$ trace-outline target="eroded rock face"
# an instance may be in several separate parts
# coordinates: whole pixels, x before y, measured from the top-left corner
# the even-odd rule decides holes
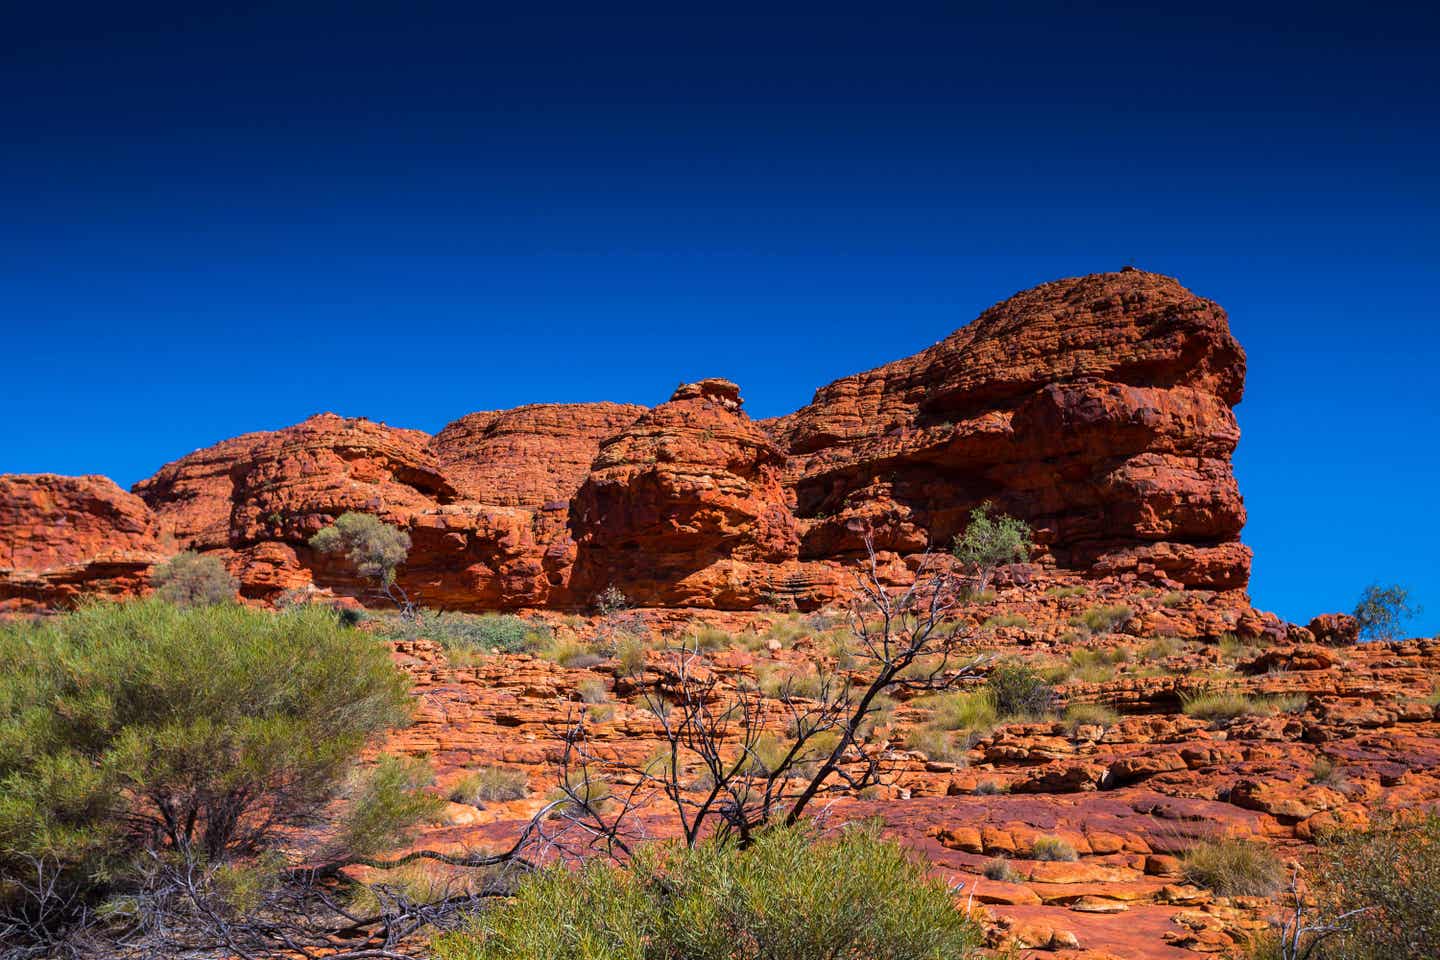
[[[1059,568],[1116,581],[1227,592],[1229,610],[1243,606],[1250,552],[1238,541],[1245,514],[1229,461],[1240,434],[1232,409],[1241,397],[1246,362],[1220,308],[1165,277],[1128,270],[1049,283],[1011,297],[923,353],[823,386],[810,405],[788,416],[758,423],[746,417],[736,385],[719,379],[685,385],[654,410],[625,404],[541,404],[464,416],[435,435],[326,414],[282,430],[240,436],[181,458],[134,487],[175,547],[217,552],[242,580],[244,595],[263,600],[311,583],[359,596],[368,590],[333,558],[313,556],[307,538],[346,509],[370,512],[408,529],[415,544],[400,581],[428,605],[468,609],[582,605],[612,582],[639,603],[747,609],[785,599],[808,609],[843,597],[869,534],[895,580],[904,582],[922,551],[945,547],[986,499],[1032,524],[1041,550],[1018,576],[1052,578]],[[75,558],[97,557],[102,539],[77,532],[57,550]]]
[[[614,583],[640,602],[650,605],[749,606],[760,603],[765,578],[750,575],[750,565],[782,563],[796,557],[799,538],[779,480],[787,459],[774,441],[742,412],[738,386],[726,380],[712,379],[681,386],[670,399],[604,444],[571,508],[571,531],[579,547],[573,587],[583,597]]]
[[[764,424],[792,454],[787,476],[804,529],[802,559],[858,551],[857,519],[874,532],[878,544],[906,553],[926,543],[945,544],[962,530],[969,511],[985,499],[1031,523],[1055,563],[1218,589],[1243,587],[1248,580],[1249,554],[1237,541],[1246,514],[1228,461],[1240,436],[1232,408],[1241,399],[1246,361],[1218,305],[1195,296],[1170,278],[1129,270],[1049,283],[1010,298],[927,351],[821,388],[808,408]]]
[[[43,607],[65,607],[87,594],[110,596],[133,595],[145,589],[149,568],[162,557],[158,523],[143,501],[101,476],[68,477],[49,474],[0,476],[0,613]]]

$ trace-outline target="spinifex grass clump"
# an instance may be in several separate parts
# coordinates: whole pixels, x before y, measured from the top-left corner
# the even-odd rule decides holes
[[[1182,859],[1183,874],[1187,881],[1197,886],[1205,887],[1222,896],[1266,896],[1279,890],[1286,878],[1285,866],[1270,849],[1256,842],[1233,838],[1225,838],[1198,843],[1186,852]]]
[[[804,828],[764,830],[747,849],[708,840],[691,849],[668,845],[644,846],[626,866],[593,861],[577,870],[554,866],[522,880],[513,898],[474,915],[467,929],[441,937],[434,947],[439,960],[546,960],[563,957],[615,960],[746,960],[769,957],[791,960],[960,960],[979,956],[981,928],[958,909],[947,886],[872,828],[851,828],[823,838]]]

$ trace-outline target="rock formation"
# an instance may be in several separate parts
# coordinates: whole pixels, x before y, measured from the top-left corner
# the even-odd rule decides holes
[[[1249,552],[1238,540],[1245,516],[1229,460],[1239,436],[1232,408],[1241,398],[1246,363],[1220,309],[1169,278],[1130,269],[1049,283],[1013,296],[922,353],[829,384],[796,413],[764,422],[747,418],[736,385],[718,379],[687,385],[654,409],[608,403],[529,406],[464,416],[435,435],[326,414],[285,429],[244,435],[183,457],[136,485],[119,521],[116,496],[57,496],[53,523],[36,521],[32,478],[8,478],[0,493],[8,530],[3,588],[14,605],[50,606],[87,589],[120,594],[143,589],[144,564],[131,559],[122,576],[105,558],[190,549],[217,553],[241,580],[244,595],[263,601],[311,584],[363,597],[367,589],[334,558],[313,555],[306,539],[346,509],[371,512],[408,529],[415,545],[400,582],[427,605],[465,609],[582,606],[611,583],[646,605],[747,609],[782,603],[811,608],[842,596],[867,534],[902,581],[920,553],[948,545],[975,506],[987,500],[1033,525],[1039,547],[1033,569],[1233,593],[1238,609],[1248,580]],[[103,480],[48,478],[49,489],[100,489]]]

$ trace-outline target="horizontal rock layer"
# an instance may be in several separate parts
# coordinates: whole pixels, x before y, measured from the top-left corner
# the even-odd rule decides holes
[[[408,530],[415,545],[399,581],[425,605],[467,609],[582,606],[612,584],[643,605],[744,609],[772,605],[814,607],[842,596],[869,534],[895,580],[904,581],[923,551],[947,546],[974,507],[987,500],[1033,525],[1039,548],[1028,576],[1058,571],[1238,593],[1248,582],[1249,553],[1238,540],[1246,516],[1229,461],[1240,434],[1232,409],[1241,398],[1246,362],[1221,309],[1166,277],[1130,270],[1048,283],[1016,295],[922,353],[824,386],[805,409],[767,422],[748,418],[735,385],[718,379],[683,386],[655,409],[619,404],[541,404],[464,416],[435,435],[325,413],[283,430],[243,435],[183,457],[125,494],[101,478],[6,477],[0,487],[0,600],[10,609],[61,604],[88,589],[120,594],[142,590],[150,562],[183,548],[222,556],[250,598],[273,601],[288,589],[314,586],[363,597],[368,587],[336,560],[310,551],[307,538],[347,509],[371,512]]]

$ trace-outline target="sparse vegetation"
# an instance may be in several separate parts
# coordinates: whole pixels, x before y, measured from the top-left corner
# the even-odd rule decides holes
[[[1034,839],[1031,849],[1031,858],[1040,861],[1074,861],[1078,859],[1078,855],[1073,846],[1061,838],[1051,835],[1042,835]]]
[[[1046,590],[1046,595],[1053,598],[1062,599],[1082,596],[1086,595],[1087,591],[1085,587],[1080,585],[1073,585],[1069,586],[1060,586],[1052,587]]]
[[[1022,628],[1030,626],[1027,618],[1018,614],[997,614],[986,619],[982,624],[982,629],[1007,628]]]
[[[466,774],[450,789],[449,798],[455,802],[479,806],[487,802],[499,802],[524,798],[529,792],[527,777],[523,771],[499,766],[483,766]]]
[[[948,888],[873,829],[852,828],[823,839],[803,828],[765,830],[748,849],[709,840],[693,847],[657,845],[641,849],[627,866],[594,861],[574,871],[559,865],[525,878],[512,899],[475,915],[467,929],[441,937],[435,948],[439,960],[547,960],[563,957],[623,960],[681,957],[691,960],[746,960],[757,956],[804,960],[963,960],[977,955],[982,939],[980,926],[956,908]]]
[[[606,686],[599,678],[587,678],[576,685],[576,694],[580,701],[587,704],[601,704],[606,702],[609,696]]]
[[[1221,896],[1268,896],[1280,890],[1286,879],[1286,869],[1275,853],[1261,843],[1235,838],[1223,838],[1198,843],[1185,852],[1182,858],[1182,872],[1187,882],[1208,889]]]
[[[1213,721],[1234,719],[1245,716],[1267,716],[1303,710],[1308,705],[1308,697],[1303,694],[1275,695],[1250,695],[1240,691],[1203,692],[1183,700],[1183,711],[1186,715]]]
[[[1370,585],[1363,592],[1353,614],[1359,624],[1361,638],[1373,640],[1389,640],[1397,638],[1401,632],[1403,624],[1421,612],[1419,608],[1410,606],[1408,590],[1397,585],[1382,586]]]
[[[992,699],[997,714],[1003,719],[1034,719],[1042,717],[1051,709],[1054,698],[1054,688],[1034,669],[1023,663],[998,663],[992,670],[986,681],[986,687]]]
[[[1015,883],[1023,880],[1022,876],[1017,873],[1008,858],[1001,856],[997,856],[987,861],[982,868],[982,873],[987,879],[997,882]]]
[[[412,544],[408,534],[368,513],[345,512],[331,524],[310,537],[309,544],[317,553],[343,555],[360,576],[373,581],[383,595],[397,605],[406,620],[415,619],[419,610],[396,580],[397,569],[405,560]]]
[[[1107,634],[1115,632],[1131,618],[1133,611],[1128,605],[1118,604],[1114,605],[1103,605],[1090,608],[1071,620],[1073,626],[1082,627],[1091,634]]]
[[[1117,722],[1119,717],[1115,710],[1103,704],[1074,703],[1067,706],[1063,715],[1063,722],[1068,732],[1073,735],[1079,727],[1090,725],[1107,728]]]
[[[1182,591],[1169,591],[1160,598],[1160,603],[1163,607],[1170,608],[1176,608],[1184,605],[1187,595]]]
[[[962,737],[951,731],[938,727],[928,725],[912,729],[907,735],[905,743],[907,749],[921,753],[929,760],[946,763],[963,763],[966,759],[967,744]]]
[[[1021,521],[1008,515],[994,515],[993,505],[988,502],[971,511],[970,520],[963,534],[956,538],[952,552],[958,561],[976,574],[975,590],[982,594],[988,586],[996,568],[1004,564],[1027,560],[1033,548],[1031,529]]]
[[[996,724],[999,718],[992,693],[989,689],[982,688],[965,691],[954,691],[921,700],[917,705],[930,709],[932,717],[931,724],[939,729],[954,731],[969,731],[982,735],[989,732]]]
[[[227,570],[218,557],[187,551],[176,555],[157,567],[152,575],[152,581],[160,598],[177,606],[186,607],[212,605],[234,600],[238,589],[238,582]]]

